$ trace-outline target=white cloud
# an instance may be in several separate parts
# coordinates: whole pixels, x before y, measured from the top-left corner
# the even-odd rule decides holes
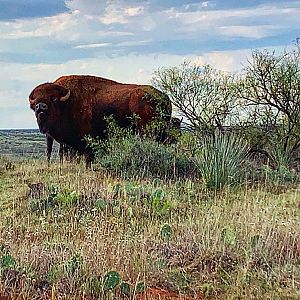
[[[111,46],[118,47],[125,47],[140,46],[148,44],[152,41],[150,40],[143,40],[139,41],[128,41],[117,43],[102,43],[88,44],[78,45],[73,48],[80,49],[84,49],[99,48],[103,48]]]
[[[113,45],[110,43],[98,43],[96,44],[91,44],[81,45],[75,46],[75,48],[80,49],[95,48],[101,48]]]
[[[255,8],[247,8],[224,10],[206,10],[200,7],[213,4],[208,1],[201,2],[197,7],[196,11],[186,11],[183,7],[161,11],[149,10],[149,2],[141,2],[145,5],[130,5],[120,0],[112,1],[75,0],[67,1],[67,5],[73,10],[69,13],[64,13],[50,17],[21,20],[6,22],[0,22],[0,36],[1,44],[4,45],[6,39],[15,39],[39,37],[47,37],[61,41],[75,41],[79,45],[116,43],[122,42],[121,38],[130,35],[138,40],[150,38],[154,41],[166,41],[174,39],[197,39],[203,41],[220,38],[237,38],[241,37],[253,39],[264,38],[283,32],[287,28],[296,28],[300,26],[300,5],[299,1],[260,6]]]
[[[118,46],[130,47],[133,46],[140,46],[148,44],[152,42],[152,40],[148,39],[149,40],[133,41],[128,41],[115,44]]]
[[[105,13],[105,9],[109,1],[103,0],[98,1],[92,0],[66,0],[66,5],[71,11],[78,10],[83,14],[88,15],[98,15],[96,16],[102,15]]]
[[[204,2],[203,1],[201,5],[203,6],[201,7],[209,7],[210,3],[210,1],[205,1]]]
[[[133,32],[123,31],[117,31],[109,30],[105,31],[101,30],[103,31],[96,31],[97,35],[99,35],[103,37],[117,37],[130,36],[134,36],[134,33]]]
[[[191,33],[198,34],[202,32],[213,35],[219,34],[220,36],[233,37],[259,38],[264,37],[271,36],[277,33],[279,28],[294,26],[300,26],[300,4],[299,0],[294,2],[278,3],[278,5],[265,5],[252,8],[244,8],[224,10],[210,10],[184,11],[173,9],[171,9],[165,12],[167,18],[173,21],[173,23],[177,23],[178,32],[182,34],[187,33]],[[257,22],[261,24],[259,25],[252,24]],[[277,25],[269,25],[270,22]],[[289,5],[291,7],[285,7]],[[249,22],[251,19],[251,25]]]
[[[20,100],[22,97],[22,92],[11,89],[6,89],[8,90],[3,89],[1,90],[0,91],[0,108],[1,110],[5,108],[12,108],[18,106],[16,105],[20,105]]]
[[[150,54],[148,55],[129,55],[125,57],[121,56],[117,57],[104,57],[76,60],[72,60],[65,63],[57,64],[29,64],[7,63],[2,63],[2,71],[0,74],[0,85],[2,80],[17,80],[30,82],[33,86],[42,82],[55,80],[57,77],[68,74],[92,74],[113,79],[118,81],[128,82],[145,83],[149,82],[152,72],[159,67],[175,65],[183,61],[184,58],[180,55],[168,55]],[[140,69],[143,69],[145,76],[141,78],[138,74]],[[27,91],[28,95],[31,91]]]
[[[120,13],[123,17],[126,16],[132,17],[144,14],[145,7],[141,5],[128,5],[128,1],[118,0],[112,0],[114,1],[107,0],[103,0],[99,1],[95,0],[67,0],[66,3],[67,7],[73,11],[78,9],[82,14],[86,15],[102,17],[106,15],[108,19],[110,13],[111,14]],[[135,2],[141,2],[140,0]],[[141,1],[144,2],[146,1]]]
[[[251,26],[222,26],[218,28],[218,31],[220,35],[237,38],[243,37],[248,38],[258,39],[270,36],[275,33],[279,33],[277,32],[282,29],[280,26],[269,25],[253,26],[249,25]]]
[[[108,25],[116,23],[125,24],[130,22],[130,18],[131,18],[143,15],[144,11],[144,7],[143,6],[131,7],[127,7],[117,3],[113,3],[109,5],[108,5],[105,10],[105,15],[100,17],[99,20],[103,23],[107,25]]]
[[[144,12],[144,7],[142,6],[138,6],[136,7],[129,7],[124,9],[125,14],[131,17],[138,16],[138,15],[142,15]]]
[[[192,62],[200,66],[208,64],[217,69],[222,71],[231,72],[235,73],[241,70],[244,64],[246,64],[247,60],[251,55],[251,49],[239,49],[241,50],[225,51],[216,51],[205,53],[196,57],[191,59]]]
[[[195,57],[191,56],[188,60],[200,66],[208,64],[216,69],[227,72],[233,73],[237,73],[241,72],[244,67],[248,65],[249,61],[251,61],[252,57],[252,51],[255,49],[249,48],[234,50],[224,51],[215,51],[207,52],[201,55]],[[282,53],[287,50],[291,50],[292,48],[285,45],[280,45],[278,46],[273,46],[256,48],[255,50],[259,50],[261,51],[266,50],[271,51],[275,51],[276,54]]]
[[[44,37],[66,37],[70,40],[75,39],[78,35],[74,29],[78,26],[79,22],[78,16],[79,12],[75,11],[71,13],[63,13],[55,16],[49,17],[21,20],[14,21],[8,22],[0,22],[0,31],[2,39],[19,39],[23,38]]]
[[[100,44],[105,44],[106,46],[109,42],[108,39],[116,39],[128,36],[134,36],[133,32],[117,30],[111,28],[107,28],[96,19],[94,17],[90,19],[88,15],[83,15],[77,10],[70,13],[64,13],[50,17],[38,18],[5,22],[0,22],[0,51],[9,40],[16,40],[26,38],[41,38],[45,37],[49,38],[49,41],[70,42],[78,41],[78,44],[98,44],[98,49]]]

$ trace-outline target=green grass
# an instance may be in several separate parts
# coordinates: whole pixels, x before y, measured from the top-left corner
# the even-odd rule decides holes
[[[170,181],[158,179],[120,179],[103,170],[97,171],[87,171],[83,165],[65,164],[61,167],[55,163],[48,167],[44,160],[15,161],[12,168],[0,170],[0,255],[1,291],[8,294],[16,294],[27,299],[41,299],[47,295],[51,299],[84,299],[123,299],[120,284],[111,291],[105,290],[103,280],[108,271],[116,271],[124,282],[128,282],[133,289],[132,300],[137,293],[137,283],[152,287],[160,287],[167,290],[192,296],[203,292],[204,299],[300,299],[300,187],[295,185],[273,185],[265,184],[248,185],[246,181],[238,187],[224,189],[220,191],[208,191],[201,180],[186,180]]]

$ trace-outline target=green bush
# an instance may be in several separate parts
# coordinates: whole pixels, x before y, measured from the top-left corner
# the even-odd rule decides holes
[[[247,149],[248,148],[246,142],[241,138],[236,135],[224,134],[215,134],[217,135],[205,138],[204,137],[200,143],[200,147],[197,152],[196,157],[196,163],[207,188],[218,189],[238,181],[245,178],[242,175],[243,171],[241,164],[246,157]]]
[[[173,179],[177,177],[184,177],[191,176],[196,174],[196,167],[192,159],[186,153],[179,153],[177,147],[164,145],[148,138],[131,134],[125,134],[122,138],[118,135],[111,137],[106,141],[97,142],[98,144],[94,143],[94,149],[96,149],[96,163],[115,174],[126,178],[134,176],[143,177],[156,177],[169,179]]]
[[[256,171],[256,176],[260,176],[266,183],[272,183],[281,184],[289,182],[293,183],[294,182],[299,182],[299,175],[295,172],[282,165],[280,165],[277,169],[273,169],[268,166],[269,165],[264,165],[261,169]]]

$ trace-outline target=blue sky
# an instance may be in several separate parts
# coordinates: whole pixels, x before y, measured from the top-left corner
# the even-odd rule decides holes
[[[33,113],[29,110],[28,97],[31,90],[38,84],[55,80],[59,76],[69,74],[92,74],[124,82],[141,83],[149,83],[153,73],[158,67],[178,65],[187,59],[200,65],[208,63],[217,68],[227,71],[236,72],[241,69],[254,48],[266,48],[281,51],[286,47],[292,45],[294,40],[300,36],[300,1],[242,0],[214,0],[208,1],[180,0],[0,0],[0,128],[37,128]]]

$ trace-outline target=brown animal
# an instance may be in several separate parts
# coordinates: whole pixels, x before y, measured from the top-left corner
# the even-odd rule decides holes
[[[92,153],[85,140],[85,136],[89,135],[93,137],[105,138],[106,126],[105,117],[112,115],[119,126],[126,127],[131,126],[130,116],[136,115],[139,118],[136,125],[138,130],[142,130],[144,126],[148,124],[157,117],[161,116],[164,121],[170,122],[172,109],[170,99],[164,94],[150,86],[145,85],[125,84],[120,83],[107,79],[93,76],[79,75],[62,76],[52,83],[45,83],[38,86],[32,91],[29,97],[30,106],[34,111],[40,131],[49,137],[48,152],[48,158],[51,145],[51,138],[62,144],[66,144],[84,155],[88,164],[90,163],[92,157]]]

